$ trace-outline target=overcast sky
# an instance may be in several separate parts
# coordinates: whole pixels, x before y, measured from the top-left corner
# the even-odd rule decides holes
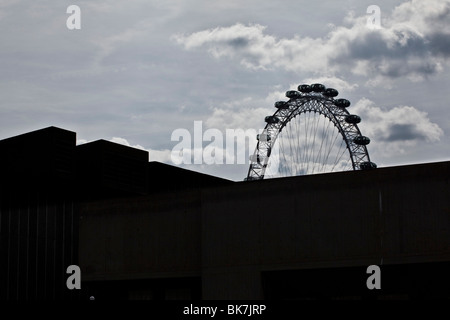
[[[0,0],[0,139],[50,126],[55,126],[76,132],[78,143],[104,139],[148,150],[151,159],[171,164],[170,152],[178,142],[170,140],[174,130],[184,128],[193,133],[194,121],[203,121],[203,129],[214,128],[224,133],[226,129],[261,129],[265,126],[264,116],[273,114],[275,100],[286,100],[284,93],[300,84],[320,82],[339,91],[341,97],[351,100],[350,112],[361,116],[360,130],[373,141],[368,147],[371,158],[379,167],[450,160],[449,121],[450,71],[450,0],[404,1],[252,1],[156,1],[142,0],[36,1]],[[183,167],[238,181],[247,175],[247,165],[215,165],[198,164]],[[66,10],[71,4],[81,7],[81,30],[70,30],[65,26],[69,15]],[[367,27],[368,5],[377,5],[381,10],[381,29]]]

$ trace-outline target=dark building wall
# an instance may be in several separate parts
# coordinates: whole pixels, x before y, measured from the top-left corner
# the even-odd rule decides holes
[[[450,261],[450,215],[449,162],[377,169],[372,171],[360,171],[317,175],[241,183],[232,188],[228,187],[206,190],[202,194],[202,275],[209,280],[203,282],[203,296],[213,299],[262,298],[260,272],[277,270],[348,267]]]
[[[85,272],[85,280],[138,278],[147,279],[163,277],[201,276],[202,299],[258,299],[274,295],[273,288],[268,295],[265,288],[274,286],[264,284],[263,278],[272,279],[271,272],[293,270],[322,270],[341,268],[362,268],[373,264],[387,266],[446,262],[450,261],[450,192],[448,186],[450,162],[378,169],[373,171],[359,171],[236,183],[229,186],[202,189],[200,194],[170,193],[160,198],[150,196],[84,205],[80,233],[80,263]]]
[[[75,152],[76,134],[70,131],[54,127],[50,127],[2,140],[0,140],[0,174],[1,178],[0,183],[0,189],[7,193],[21,194],[28,190],[45,189],[54,187],[56,183],[68,184],[69,181],[73,181],[75,164]]]
[[[450,279],[448,271],[450,267],[450,261],[445,262],[410,263],[396,264],[381,264],[381,290],[367,290],[366,283],[368,277],[367,266],[316,268],[262,271],[264,298],[271,300],[390,300],[405,300],[450,299],[450,294],[447,289]]]
[[[228,180],[197,172],[184,169],[174,166],[154,161],[148,163],[148,194],[159,193],[172,193],[184,190],[206,188],[224,185],[234,185],[233,181]]]
[[[66,280],[69,275],[65,273],[69,265],[78,265],[78,218],[76,204],[71,200],[62,198],[57,201],[51,198],[40,195],[38,199],[29,199],[22,205],[12,204],[2,200],[0,212],[1,255],[0,300],[55,300],[76,298],[76,293],[67,291]]]
[[[77,192],[80,199],[93,199],[122,196],[122,195],[147,194],[147,178],[148,152],[114,143],[104,140],[93,141],[76,147],[76,156]]]
[[[83,292],[86,297],[95,296],[96,300],[125,299],[154,299],[158,300],[173,299],[201,299],[201,223],[199,190],[194,191],[183,191],[176,193],[156,194],[143,197],[134,197],[82,203],[80,210],[80,246],[79,253]]]
[[[145,278],[199,276],[201,263],[201,245],[200,200],[199,191],[187,191],[174,194],[162,194],[82,203],[80,210],[81,217],[80,224],[80,266],[82,270],[84,280],[140,279]]]
[[[76,296],[68,291],[66,285],[66,269],[69,265],[78,264],[78,212],[76,203],[73,198],[75,133],[55,127],[51,127],[0,141],[0,258],[0,299],[17,300],[52,299],[70,299]]]
[[[86,255],[100,261],[102,256],[106,259],[99,270],[97,263],[86,269],[92,272],[103,271],[116,277],[117,272],[124,272],[126,279],[130,273],[139,279],[139,273],[148,274],[147,267],[151,267],[163,274],[173,274],[181,270],[188,275],[182,282],[190,286],[189,296],[199,296],[200,283],[198,278],[200,246],[196,239],[200,239],[199,188],[205,186],[216,185],[230,181],[154,162],[148,164],[148,152],[102,140],[76,146],[76,133],[55,127],[49,127],[0,141],[0,299],[17,300],[43,299],[47,300],[81,298],[77,290],[69,291],[66,286],[67,268],[71,264],[78,265],[78,226],[80,219],[80,202],[84,213],[87,207],[98,213],[116,219],[118,226],[108,220],[96,219],[96,214],[84,217],[92,224],[90,232],[105,236],[102,243],[105,247],[98,247],[94,242],[86,244],[99,250],[93,252],[86,249]],[[158,281],[150,282],[158,289],[155,297],[171,297],[186,294],[183,288],[174,287],[174,282]],[[129,210],[120,210],[120,204],[134,202],[133,195],[152,195],[130,210],[138,215],[129,214]],[[185,252],[185,260],[174,260],[186,246],[184,238],[192,239],[191,248]],[[147,295],[139,285],[132,281],[125,286],[132,286],[136,292],[131,296]],[[99,199],[108,199],[106,205],[96,207],[92,202]],[[183,236],[176,245],[171,235],[179,231]],[[156,213],[152,216],[142,215],[150,208]],[[166,194],[176,192],[177,201]],[[170,224],[165,220],[169,214],[173,219]],[[159,246],[168,248],[162,254]],[[183,195],[180,190],[191,190]],[[152,256],[148,254],[157,251],[158,255]],[[116,253],[120,256],[121,260],[115,260]],[[196,210],[196,217],[190,214]],[[105,252],[103,248],[112,248]],[[132,249],[124,246],[133,245]],[[174,265],[173,270],[169,266]]]

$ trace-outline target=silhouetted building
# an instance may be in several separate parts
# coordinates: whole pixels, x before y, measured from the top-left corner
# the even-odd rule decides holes
[[[75,133],[65,130],[52,127],[0,141],[0,299],[22,300],[71,298],[73,294],[65,286],[67,265],[78,264],[78,226],[79,218],[77,204],[74,200]]]
[[[103,140],[100,140],[80,145],[76,147],[77,171],[77,178],[79,182],[79,193],[85,198],[90,198],[111,197],[121,195],[146,194],[147,190],[147,176],[148,152]]]
[[[450,162],[425,164],[244,182],[234,182],[155,162],[149,162],[147,152],[101,140],[75,147],[75,133],[52,127],[0,141],[1,165],[1,208],[0,213],[1,257],[0,293],[2,299],[86,299],[94,295],[96,300],[123,299],[379,299],[450,298],[448,291],[450,259],[450,191],[449,184]],[[82,289],[72,293],[66,287],[66,267],[71,264],[79,265],[82,272]],[[381,266],[381,290],[369,290],[366,285],[368,265]]]

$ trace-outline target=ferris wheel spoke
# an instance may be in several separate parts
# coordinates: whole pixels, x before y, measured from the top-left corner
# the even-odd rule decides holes
[[[322,138],[320,140],[320,145],[318,148],[317,155],[314,159],[314,163],[313,172],[314,174],[316,167],[317,167],[319,162],[322,155],[323,141],[325,140]],[[325,118],[323,117],[318,116],[317,119],[323,123],[320,125],[321,129],[319,133],[321,137],[325,136],[324,135],[325,125]]]
[[[314,161],[315,149],[315,142],[317,133],[318,123],[320,119],[320,117],[317,117],[315,112],[314,113],[315,122],[314,120],[313,125],[314,123],[313,127],[312,142],[312,146],[309,160],[308,161],[309,164],[311,160],[312,162],[312,164],[311,173],[314,173],[314,169],[315,165]]]
[[[316,159],[315,160],[316,163],[321,163],[322,150],[324,145],[324,141],[327,141],[326,136],[327,138],[330,127],[331,121],[328,121],[327,126],[323,126],[322,129],[321,137],[322,137],[320,146],[318,155]]]
[[[323,167],[328,164],[328,160],[330,155],[333,150],[333,147],[331,146],[334,146],[336,142],[339,137],[340,134],[335,130],[334,133],[333,137],[332,135],[332,140],[329,141],[331,141],[330,146],[328,149],[328,151],[326,157],[323,162]]]
[[[339,158],[337,153],[332,169],[330,170],[333,171],[334,171],[334,169],[338,163],[340,163],[341,160],[346,151],[347,151],[345,147],[344,149],[342,146],[343,142],[341,144],[341,148],[339,149],[343,149],[342,150],[339,155]]]
[[[302,162],[306,168],[305,167],[306,172],[308,168],[307,165],[307,156],[309,151],[309,147],[308,143],[309,139],[309,135],[310,117],[310,112],[309,110],[307,114],[308,118],[308,119],[305,124],[305,144],[303,149],[304,151]],[[300,137],[299,138],[300,140]]]

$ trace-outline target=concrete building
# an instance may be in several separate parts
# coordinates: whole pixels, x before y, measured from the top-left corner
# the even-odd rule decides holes
[[[86,299],[92,295],[98,300],[123,299],[234,299],[395,299],[450,298],[447,288],[450,283],[448,272],[450,264],[450,162],[443,162],[383,168],[369,171],[355,171],[243,182],[234,182],[149,161],[146,152],[100,140],[86,145],[75,146],[75,133],[52,127],[21,136],[0,141],[2,158],[22,139],[39,140],[40,144],[49,144],[47,150],[58,150],[55,137],[66,136],[67,142],[66,172],[57,168],[57,152],[42,154],[45,170],[26,167],[28,171],[20,184],[2,162],[2,190],[0,211],[2,299],[35,299],[43,289],[39,279],[45,274],[47,299],[59,298]],[[73,294],[65,286],[67,264],[78,264],[82,272],[82,289]],[[381,268],[381,289],[368,290],[366,283],[370,264]],[[38,224],[43,211],[53,213],[52,223]],[[39,187],[47,177],[58,177],[56,194],[51,182]],[[22,185],[30,185],[28,194],[39,195],[34,198],[23,197]],[[30,249],[36,239],[43,239],[42,248]],[[9,165],[27,154],[13,155],[9,156]],[[50,200],[33,202],[36,197]],[[12,196],[16,201],[11,204],[7,199]],[[58,243],[55,248],[48,243]]]

